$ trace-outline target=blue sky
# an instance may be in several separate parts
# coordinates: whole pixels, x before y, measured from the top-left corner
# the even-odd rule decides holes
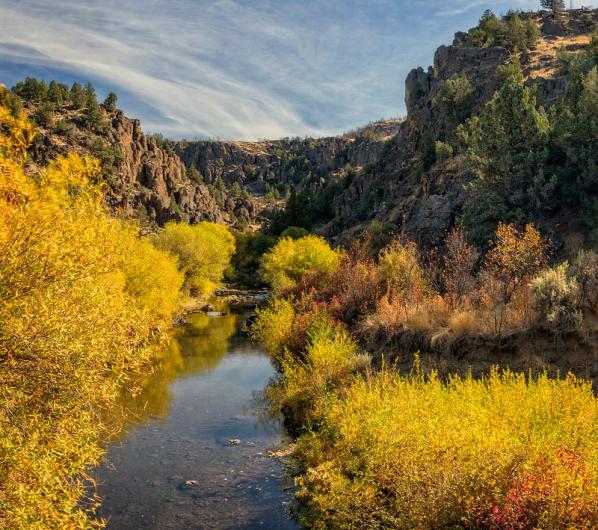
[[[411,67],[431,65],[434,50],[441,44],[451,43],[454,32],[472,27],[486,7],[502,14],[509,9],[533,9],[540,3],[536,0],[483,1],[475,0],[116,0],[89,1],[73,0],[0,0],[0,82],[10,86],[27,75],[67,82],[92,80],[101,96],[111,89],[119,94],[119,105],[129,116],[140,118],[145,131],[162,133],[170,137],[240,139],[276,138],[287,136],[319,136],[346,131],[376,119],[401,116],[404,112],[404,80]]]

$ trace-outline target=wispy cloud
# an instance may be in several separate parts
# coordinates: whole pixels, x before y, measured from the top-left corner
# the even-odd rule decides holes
[[[504,12],[508,7],[533,8],[537,2],[521,0],[509,2],[447,1],[363,0],[110,0],[81,2],[77,0],[0,0],[0,80],[10,83],[27,71],[90,79],[121,94],[121,105],[127,113],[141,117],[146,129],[180,137],[211,136],[248,139],[294,135],[320,135],[338,132],[380,117],[395,116],[403,113],[403,81],[410,67],[430,63],[434,49],[456,31],[471,26],[486,6]]]

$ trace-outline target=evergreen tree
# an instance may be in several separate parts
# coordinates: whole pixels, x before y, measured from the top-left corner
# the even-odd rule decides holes
[[[84,120],[87,128],[92,131],[101,131],[104,127],[104,117],[97,100],[95,90],[92,84],[88,82],[85,89],[85,99]]]
[[[470,121],[468,138],[468,160],[476,176],[468,188],[469,199],[464,209],[464,221],[481,243],[492,233],[498,221],[508,222],[512,221],[525,222],[530,212],[536,212],[547,204],[554,186],[554,180],[545,176],[545,165],[548,154],[549,121],[543,109],[537,106],[533,90],[525,86],[521,68],[517,64],[503,67],[500,73],[503,78],[502,85],[480,115]]]
[[[570,82],[575,86],[568,91],[568,95],[560,111],[556,117],[553,137],[555,151],[552,158],[559,162],[556,168],[562,193],[573,205],[582,205],[585,221],[594,230],[598,230],[598,200],[596,193],[598,186],[598,71],[595,66],[587,75],[580,80],[574,79]]]
[[[241,196],[241,187],[238,181],[234,181],[231,187],[230,193],[232,197],[236,198]]]
[[[13,88],[13,92],[27,102],[34,102],[38,103],[46,100],[48,95],[48,89],[47,84],[43,81],[39,81],[32,77],[27,77],[22,81],[18,82]]]
[[[116,105],[118,97],[117,96],[114,92],[110,92],[105,99],[103,103],[103,107],[109,112],[112,112],[116,110]]]
[[[85,106],[86,98],[85,92],[80,84],[76,82],[74,82],[71,88],[70,93],[70,98],[72,102],[75,109],[81,109]]]
[[[56,105],[61,105],[68,100],[70,96],[68,86],[64,84],[56,82],[55,80],[50,82],[48,89],[48,100],[52,103]]]
[[[565,0],[540,0],[540,3],[543,8],[550,10],[556,15],[562,12],[565,8]]]

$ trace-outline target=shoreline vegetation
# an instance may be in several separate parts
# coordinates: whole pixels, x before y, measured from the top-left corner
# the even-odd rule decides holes
[[[551,378],[544,370],[511,372],[506,361],[477,378],[470,373],[441,377],[436,369],[423,368],[419,354],[412,357],[411,370],[400,370],[401,337],[418,335],[421,344],[434,344],[447,357],[458,356],[458,342],[466,336],[475,336],[480,345],[498,341],[507,347],[509,334],[539,326],[556,341],[570,333],[588,341],[588,358],[593,356],[595,301],[598,269],[587,267],[597,256],[582,249],[572,266],[565,262],[549,268],[549,242],[531,224],[520,230],[510,225],[500,225],[486,255],[482,259],[460,228],[447,235],[447,253],[438,261],[420,254],[415,243],[398,239],[374,255],[367,237],[347,252],[338,251],[334,267],[322,267],[320,260],[312,260],[313,270],[309,271],[310,253],[295,241],[295,251],[303,248],[303,259],[285,260],[291,242],[278,243],[264,258],[264,272],[284,280],[269,305],[260,309],[251,333],[266,346],[281,375],[266,391],[274,406],[284,413],[289,429],[299,438],[293,459],[297,464],[301,523],[310,528],[595,528],[598,524],[598,403],[590,382],[570,374]],[[377,350],[379,335],[397,338],[394,351]],[[291,264],[302,263],[300,271]]]
[[[300,523],[313,529],[532,529],[598,528],[598,253],[598,171],[598,13],[579,11],[560,26],[556,16],[510,12],[503,19],[486,10],[477,27],[455,39],[458,71],[439,77],[417,70],[408,83],[408,115],[371,164],[318,173],[304,152],[279,153],[281,175],[291,170],[297,189],[275,188],[276,175],[268,170],[262,176],[272,207],[269,225],[256,232],[248,231],[252,198],[239,182],[223,182],[224,158],[218,158],[211,180],[177,158],[174,144],[160,135],[152,138],[150,151],[175,165],[182,182],[196,182],[185,198],[203,189],[203,200],[182,211],[178,185],[147,188],[135,198],[126,178],[117,182],[127,158],[114,139],[108,140],[112,115],[125,119],[112,92],[100,105],[93,87],[25,79],[9,91],[0,86],[0,527],[13,529],[100,528],[92,482],[86,472],[102,458],[102,443],[121,425],[102,420],[122,393],[138,397],[144,378],[159,362],[173,324],[186,311],[196,311],[224,280],[257,288],[271,285],[274,295],[252,318],[251,335],[264,344],[279,374],[265,392],[297,441],[294,454]],[[189,216],[189,209],[212,204],[213,213],[237,210],[239,234],[211,221],[189,225],[179,220],[208,218],[225,222],[232,217]],[[268,298],[262,290],[247,297],[232,289],[228,293],[241,309]],[[166,165],[151,157],[134,178],[166,172]],[[425,203],[419,232],[410,232],[408,215]],[[108,188],[127,188],[110,210]],[[429,232],[438,205],[446,208],[443,222]],[[352,244],[337,249],[313,230]],[[117,209],[144,197],[136,213]],[[151,204],[165,188],[161,214]],[[567,45],[549,32],[550,27],[570,38]],[[305,140],[309,150],[320,141]]]
[[[98,463],[102,453],[101,442],[115,426],[102,424],[102,413],[114,404],[120,391],[136,393],[134,374],[151,370],[168,338],[167,332],[189,292],[200,297],[209,295],[221,280],[235,250],[234,238],[225,227],[206,222],[194,226],[170,224],[155,237],[141,237],[138,223],[112,218],[103,202],[100,164],[93,158],[74,154],[59,157],[40,169],[28,165],[27,149],[37,133],[22,111],[0,106],[0,392],[0,527],[13,529],[88,528],[103,526],[93,515],[99,499],[86,497],[89,483],[86,470]],[[0,101],[7,95],[0,87]]]

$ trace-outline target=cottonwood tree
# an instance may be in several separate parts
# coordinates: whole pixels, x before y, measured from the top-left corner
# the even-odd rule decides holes
[[[550,248],[550,241],[545,239],[533,225],[529,224],[522,230],[518,230],[514,225],[500,223],[496,231],[495,239],[491,244],[491,248],[486,256],[483,268],[497,283],[498,288],[496,301],[497,317],[495,324],[496,331],[499,337],[501,336],[507,308],[515,293],[546,265]]]

